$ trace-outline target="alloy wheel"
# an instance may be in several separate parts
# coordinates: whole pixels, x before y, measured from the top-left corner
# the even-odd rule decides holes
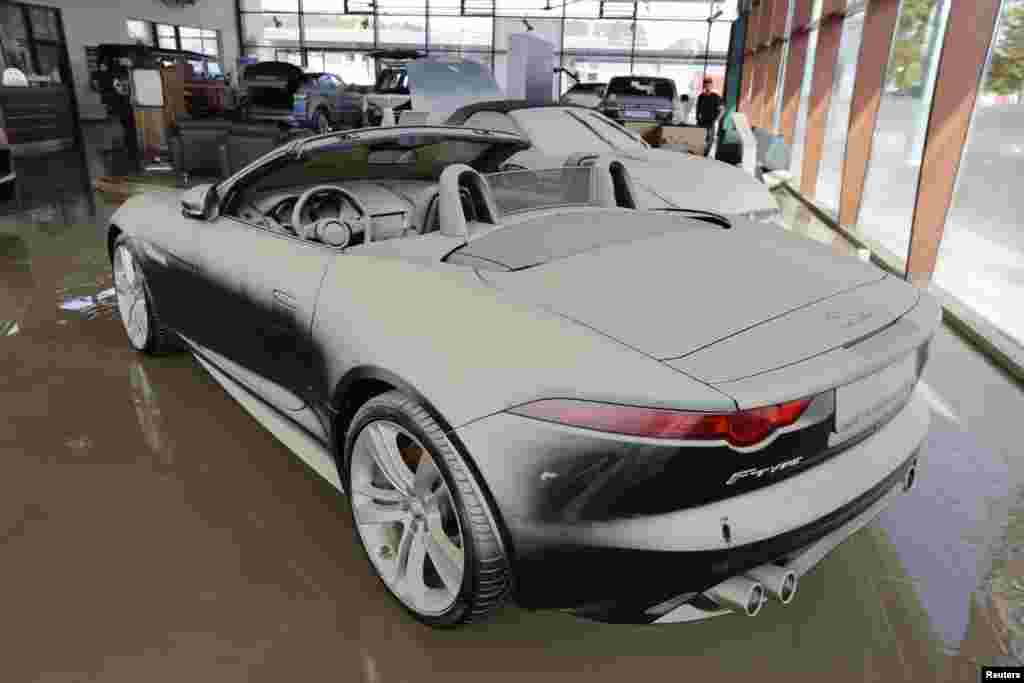
[[[388,419],[369,422],[361,431],[354,443],[351,466],[351,498],[358,532],[375,568],[390,590],[409,608],[424,615],[440,615],[451,607],[461,591],[465,569],[464,543],[458,516],[451,493],[431,454],[409,431]]]
[[[114,262],[114,270],[115,288],[120,315],[130,341],[134,347],[141,350],[146,346],[149,335],[149,319],[145,292],[142,275],[129,249],[122,244],[115,249]]]

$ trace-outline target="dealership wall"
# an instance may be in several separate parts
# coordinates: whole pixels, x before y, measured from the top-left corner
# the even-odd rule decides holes
[[[179,9],[169,8],[158,0],[29,0],[29,4],[44,5],[61,9],[82,119],[101,119],[106,117],[106,111],[98,95],[90,90],[85,48],[102,43],[131,43],[124,21],[129,18],[171,24],[218,30],[221,36],[222,62],[226,71],[233,71],[239,54],[235,0],[200,0],[196,6]]]

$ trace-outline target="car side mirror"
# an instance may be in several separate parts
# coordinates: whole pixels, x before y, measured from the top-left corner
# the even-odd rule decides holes
[[[205,220],[213,215],[217,200],[215,185],[211,184],[202,184],[189,189],[183,194],[181,202],[183,215],[187,217]]]

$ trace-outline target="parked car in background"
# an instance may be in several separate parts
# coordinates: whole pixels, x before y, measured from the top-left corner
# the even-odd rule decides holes
[[[599,109],[607,116],[618,121],[634,121],[678,124],[683,122],[684,114],[681,101],[674,81],[669,78],[641,76],[616,76],[609,83]]]
[[[416,123],[438,123],[463,106],[480,101],[502,99],[504,95],[489,68],[476,61],[457,57],[427,57],[389,65],[381,70],[374,92],[364,97],[367,125],[372,127],[382,125],[386,108],[393,112],[396,122],[406,123],[411,112]]]
[[[333,127],[357,127],[363,125],[361,94],[347,87],[340,77],[327,73],[306,73],[293,64],[281,62],[262,62],[247,67],[243,75],[246,94],[243,109],[245,118],[255,121],[277,121],[283,124],[326,132]]]
[[[509,168],[540,169],[563,163],[574,155],[604,156],[613,155],[623,163],[631,175],[639,202],[646,208],[673,207],[704,210],[733,215],[742,214],[755,220],[781,223],[779,204],[766,186],[738,167],[701,156],[653,148],[638,135],[596,111],[576,106],[550,105],[532,105],[522,100],[504,100],[477,103],[462,108],[448,118],[446,124],[512,132],[531,140],[531,147],[512,156],[506,163]]]
[[[607,84],[587,82],[588,83],[577,83],[570,88],[562,96],[560,100],[561,104],[580,106],[591,108],[597,108],[602,101]]]

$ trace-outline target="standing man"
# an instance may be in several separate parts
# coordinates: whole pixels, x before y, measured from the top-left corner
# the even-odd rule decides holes
[[[706,138],[705,157],[709,154],[713,138],[714,124],[719,115],[722,105],[721,96],[711,90],[712,84],[712,79],[706,77],[703,82],[703,89],[697,100],[696,109],[697,125],[706,128]]]

